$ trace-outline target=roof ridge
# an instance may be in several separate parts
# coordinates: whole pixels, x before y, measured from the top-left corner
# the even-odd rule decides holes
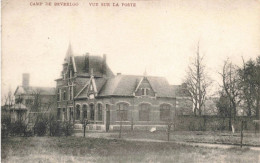
[[[119,74],[121,75],[117,75],[114,77],[121,76],[126,76],[139,77],[144,77],[143,75],[139,75],[125,74]],[[166,80],[166,77],[164,76],[149,76],[149,75],[145,77],[149,78],[149,77],[152,78],[150,77],[155,78],[165,78]]]
[[[52,87],[44,86],[28,86],[18,85],[18,87],[24,87],[37,88],[52,88],[56,89],[56,87]]]
[[[78,55],[79,54],[75,55],[74,53],[74,57],[85,57],[86,54]],[[97,57],[102,58],[102,56],[96,55],[91,55],[89,52],[89,57]]]

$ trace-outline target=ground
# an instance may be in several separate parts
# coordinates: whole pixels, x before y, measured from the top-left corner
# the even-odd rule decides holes
[[[2,155],[2,162],[259,162],[260,156],[260,151],[252,150],[248,147],[231,147],[227,149],[185,145],[172,142],[171,143],[165,142],[146,142],[138,141],[118,140],[110,137],[113,136],[117,136],[117,133],[111,133],[107,135],[110,139],[101,138],[81,137],[81,135],[68,137],[31,137],[27,138],[23,137],[11,137],[2,139],[1,153]],[[122,137],[126,137],[126,133],[124,133]],[[143,133],[138,135],[141,136],[145,134]],[[139,134],[133,133],[133,136]]]
[[[227,144],[240,145],[241,141],[241,133],[239,132],[234,133],[227,131],[223,132],[217,131],[219,132],[207,131],[175,131],[170,133],[170,139],[171,141],[180,142],[190,142],[201,143],[222,144]],[[163,131],[151,133],[153,132],[140,132],[137,131],[133,132],[124,132],[122,135],[123,138],[140,139],[144,139],[163,140],[167,140],[167,132],[161,132]],[[256,134],[252,132],[244,132],[243,135],[243,145],[260,147],[260,134],[258,133]],[[115,134],[110,134],[110,137],[117,138],[118,138],[118,134],[114,133]]]

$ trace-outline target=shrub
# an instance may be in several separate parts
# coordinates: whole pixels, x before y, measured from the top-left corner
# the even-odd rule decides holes
[[[34,131],[36,135],[37,134],[39,136],[44,136],[46,134],[47,128],[47,123],[43,121],[40,121],[36,123],[34,127]]]
[[[49,126],[50,132],[50,136],[61,136],[62,134],[62,126],[60,122],[56,120],[52,120],[54,119],[50,120]]]
[[[44,114],[38,114],[36,118],[36,121],[35,121],[33,129],[34,129],[34,134],[37,134],[39,136],[44,136],[46,134],[48,125],[48,117]]]
[[[11,130],[11,134],[14,135],[20,135],[20,137],[23,133],[25,136],[27,127],[28,126],[24,125],[26,124],[20,121],[16,121],[15,123],[12,123],[10,128]]]
[[[74,128],[72,127],[74,127],[73,123],[69,122],[63,122],[63,126],[62,130],[65,136],[71,136],[73,134]]]
[[[1,137],[3,138],[8,136],[11,128],[11,120],[10,116],[9,116],[2,114],[1,119]]]

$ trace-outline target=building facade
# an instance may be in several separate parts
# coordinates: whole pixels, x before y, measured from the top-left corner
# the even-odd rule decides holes
[[[176,107],[176,103],[180,103],[186,97],[176,98],[176,90],[182,90],[170,85],[165,77],[160,77],[148,76],[145,74],[141,76],[133,75],[124,75],[120,74],[114,75],[106,62],[106,54],[101,57],[87,54],[82,56],[74,56],[70,45],[69,47],[63,64],[63,69],[60,78],[56,80],[57,84],[57,117],[63,121],[70,121],[75,123],[75,126],[82,127],[83,121],[87,119],[89,121],[88,128],[90,130],[101,130],[105,131],[114,130],[118,130],[120,125],[125,129],[135,129],[146,130],[155,127],[158,129],[165,129],[167,122],[173,120],[177,113],[181,110],[180,106]]]
[[[9,106],[10,110],[11,121],[14,122],[19,120],[23,122],[28,123],[33,122],[37,114],[42,113],[49,113],[54,110],[56,106],[55,97],[55,88],[53,87],[42,87],[30,86],[29,83],[29,74],[23,74],[23,76],[22,85],[18,86],[17,87],[14,93],[15,100],[15,104],[10,107]]]

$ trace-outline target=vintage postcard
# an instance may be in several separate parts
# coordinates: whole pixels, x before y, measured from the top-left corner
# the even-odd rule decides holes
[[[8,162],[188,162],[260,162],[260,114],[260,0],[254,0],[144,0],[1,0],[1,7],[1,119],[1,162]]]

